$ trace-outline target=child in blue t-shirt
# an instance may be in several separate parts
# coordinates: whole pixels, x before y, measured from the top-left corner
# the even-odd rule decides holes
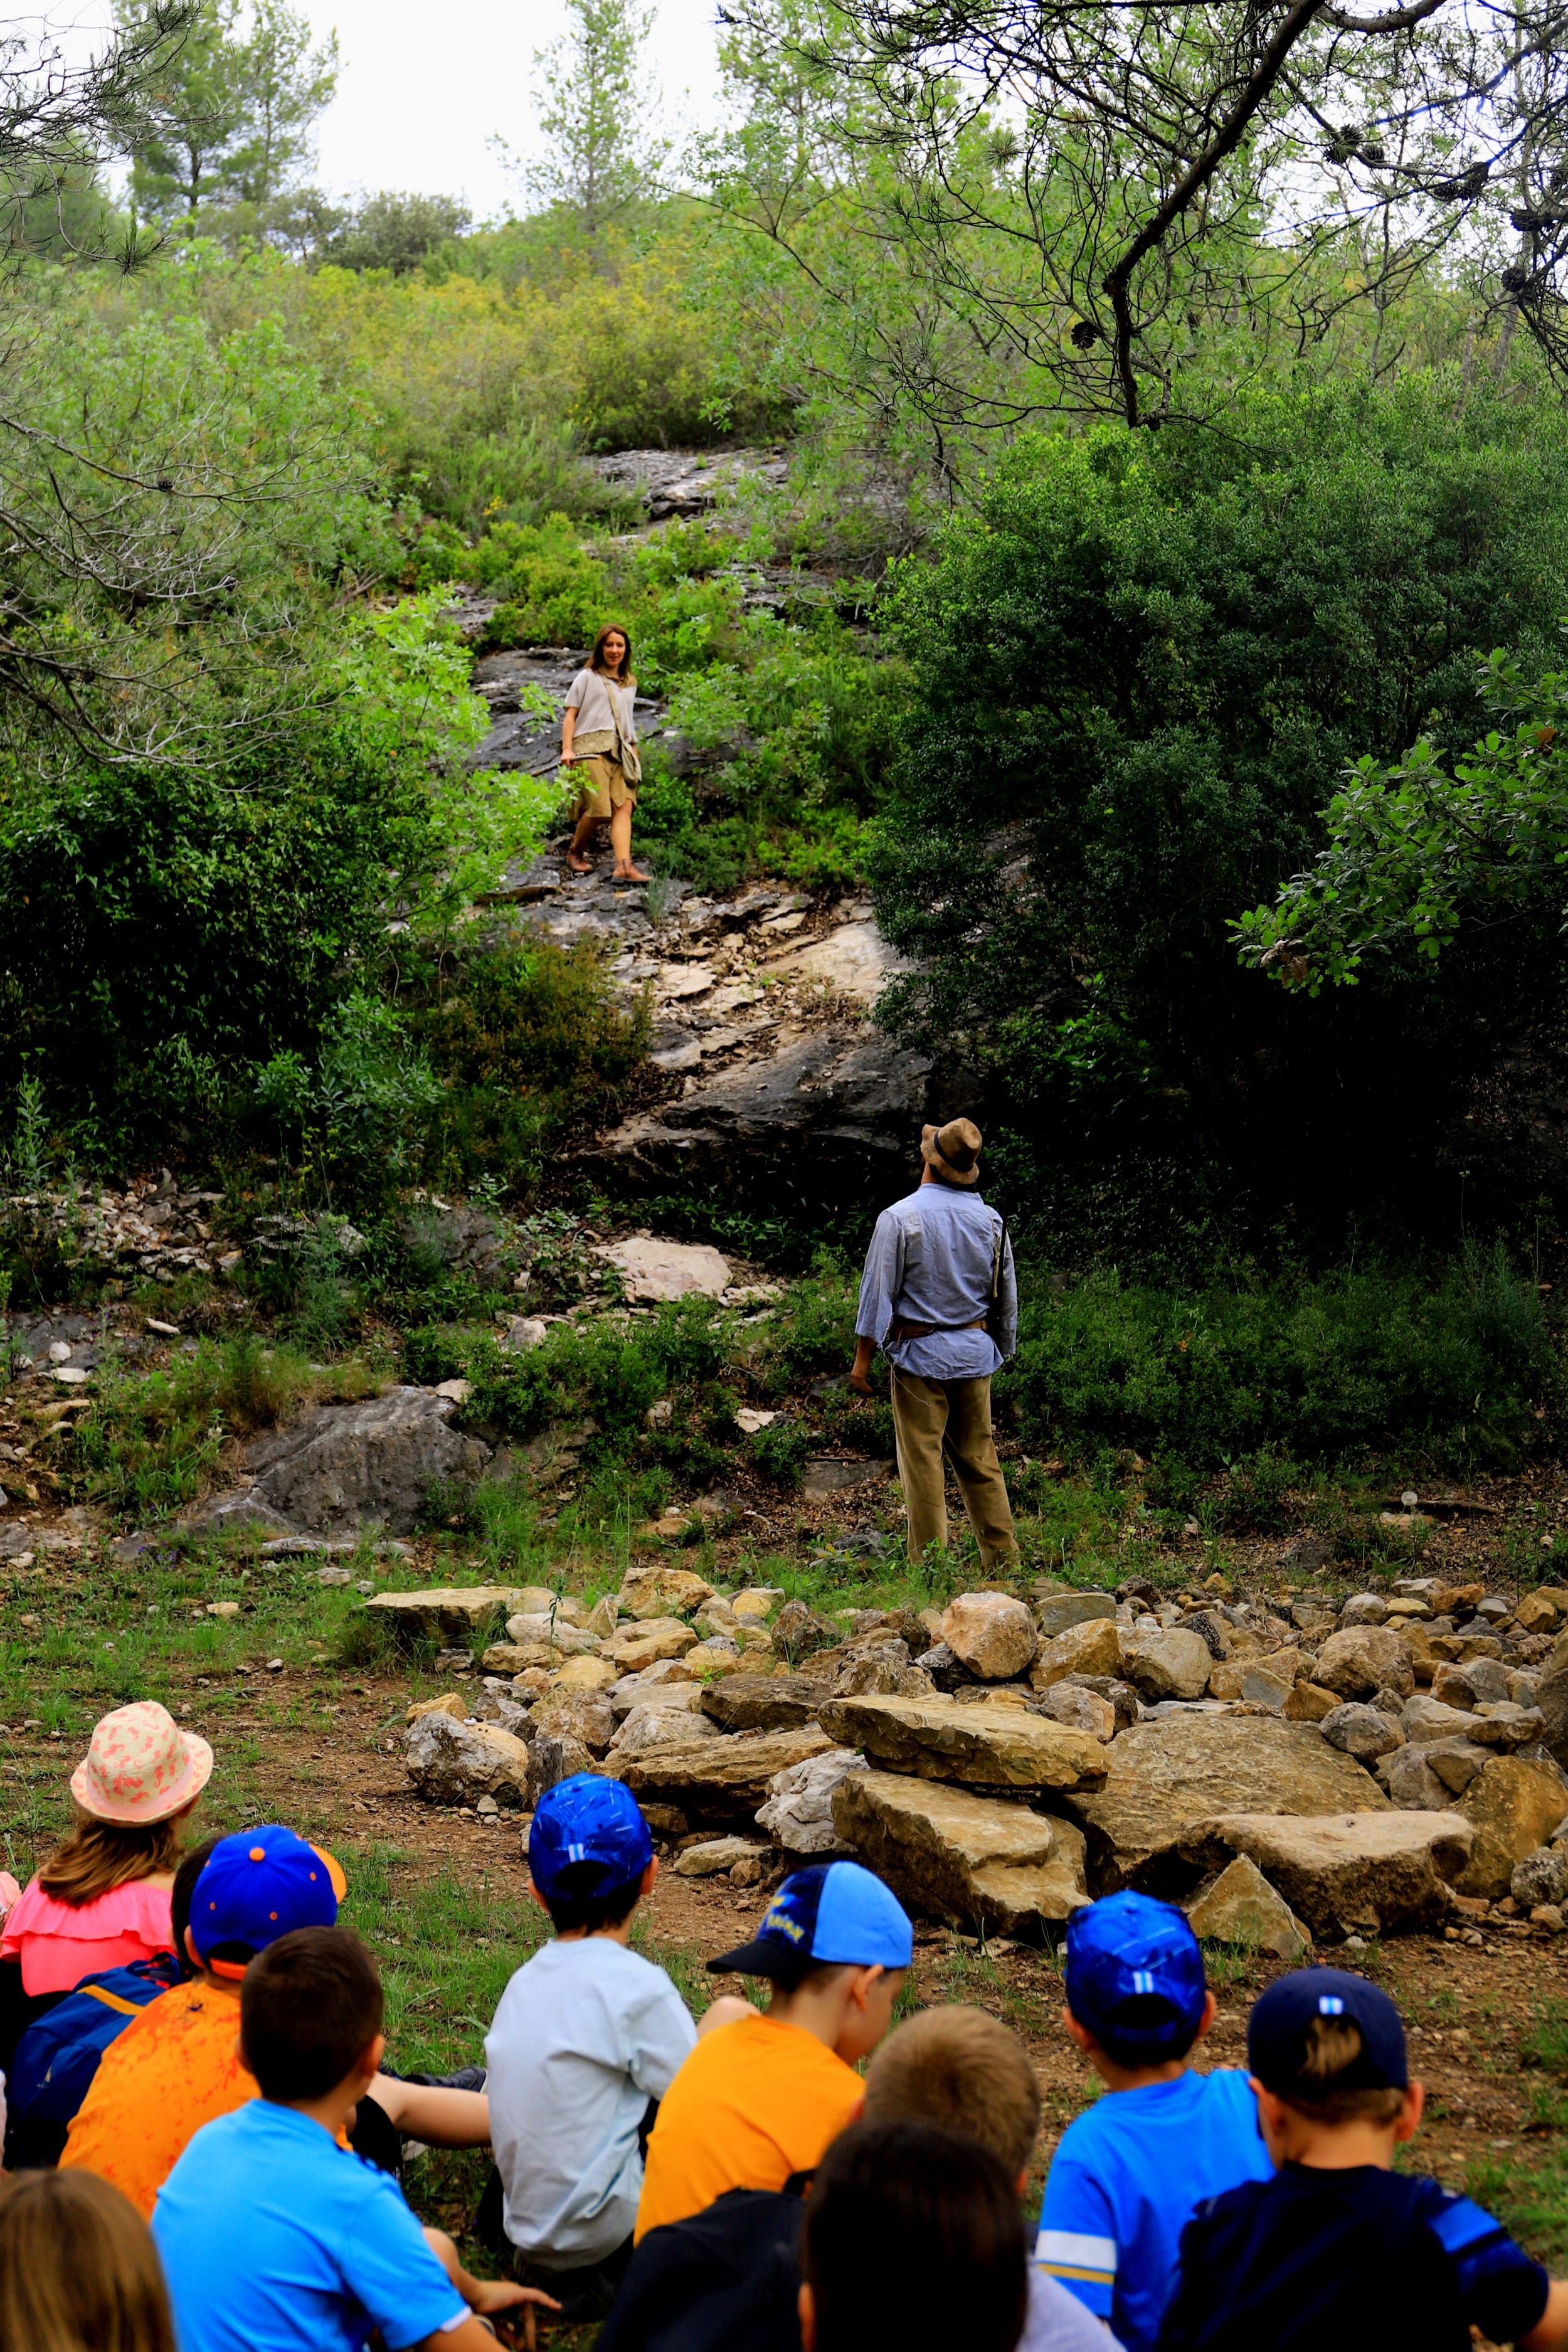
[[[1394,2147],[1414,2137],[1423,2110],[1423,2085],[1410,2082],[1400,2012],[1382,1989],[1350,1972],[1316,1968],[1279,1979],[1259,1999],[1249,2020],[1248,2053],[1261,2126],[1276,2171],[1267,2182],[1247,2182],[1203,2204],[1182,2235],[1179,2282],[1160,2334],[1160,2352],[1318,2352],[1324,2347],[1409,2346],[1424,2352],[1468,2352],[1473,2331],[1526,2352],[1560,2352],[1568,2342],[1568,2283],[1552,2281],[1488,2212],[1425,2176],[1393,2171]]]
[[[1165,2306],[1174,2288],[1181,2232],[1201,2200],[1272,2173],[1247,2076],[1237,2069],[1192,2072],[1187,2056],[1212,2024],[1215,2010],[1196,1938],[1184,1916],[1169,1905],[1126,1892],[1079,1909],[1068,1925],[1065,1968],[1066,2028],[1107,2088],[1096,2104],[1067,2127],[1049,2168],[1034,2259],[1109,2326],[1128,2352],[1153,2352]]]
[[[285,1934],[251,1962],[241,1987],[239,2042],[244,2062],[258,2084],[261,2096],[197,2130],[159,2192],[152,2225],[171,2297],[180,2352],[360,2352],[375,2328],[390,2352],[495,2352],[495,2338],[476,2315],[533,2303],[559,2308],[537,2291],[506,2283],[479,2283],[460,2268],[449,2240],[423,2231],[394,2179],[339,2144],[375,2076],[383,2048],[381,1985],[371,1953],[350,1930],[313,1926]],[[268,1866],[259,1846],[253,1856],[258,1872]]]

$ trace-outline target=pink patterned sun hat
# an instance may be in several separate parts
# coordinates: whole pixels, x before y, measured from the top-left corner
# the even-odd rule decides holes
[[[214,1760],[212,1747],[198,1736],[182,1731],[163,1704],[150,1700],[129,1705],[106,1715],[94,1728],[88,1755],[70,1778],[70,1791],[80,1811],[102,1822],[147,1826],[169,1818],[193,1801],[210,1778]]]

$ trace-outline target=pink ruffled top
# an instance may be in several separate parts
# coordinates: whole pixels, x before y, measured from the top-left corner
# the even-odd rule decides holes
[[[5,1916],[0,1938],[0,1960],[20,1958],[24,1992],[29,1996],[69,1990],[89,1975],[174,1949],[170,1889],[135,1881],[114,1888],[78,1906],[44,1893],[36,1876]]]

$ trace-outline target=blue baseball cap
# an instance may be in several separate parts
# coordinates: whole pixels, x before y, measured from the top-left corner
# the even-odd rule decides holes
[[[1289,1973],[1269,1985],[1255,2004],[1248,2021],[1248,2069],[1269,2090],[1289,2100],[1300,2093],[1309,2104],[1330,2087],[1321,2081],[1302,2081],[1308,2031],[1319,2018],[1342,2019],[1360,2029],[1363,2051],[1332,2079],[1333,2090],[1408,2088],[1408,2062],[1404,2030],[1397,2006],[1384,1990],[1359,1974],[1325,1968],[1312,1968]]]
[[[1064,1981],[1068,2007],[1114,2060],[1130,2063],[1155,2063],[1189,2047],[1201,2021],[1207,1988],[1200,1946],[1185,1916],[1173,1906],[1133,1891],[1104,1897],[1074,1912],[1068,1923]]]
[[[835,1964],[906,1969],[912,1961],[912,1928],[906,1913],[884,1884],[869,1871],[849,1861],[808,1866],[784,1880],[752,1940],[706,1964],[711,1971],[761,1975],[791,1990],[813,1967]]]
[[[528,1852],[530,1872],[542,1896],[591,1901],[611,1895],[638,1881],[654,1853],[650,1832],[637,1801],[623,1783],[597,1774],[577,1773],[555,1784],[541,1797],[531,1827]]]
[[[254,1954],[296,1928],[336,1924],[340,1898],[347,1885],[336,1861],[282,1825],[270,1824],[236,1832],[218,1841],[198,1875],[193,1891],[188,1928],[191,1944],[203,1964],[216,1974],[237,1979],[244,1974],[244,1964],[235,1959],[208,1958],[226,1946],[240,1946]]]

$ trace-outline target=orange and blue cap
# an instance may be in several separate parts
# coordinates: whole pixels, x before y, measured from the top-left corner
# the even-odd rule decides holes
[[[199,1874],[193,1891],[188,1933],[195,1957],[216,1975],[242,1977],[246,1963],[237,1958],[208,1958],[228,1947],[240,1947],[252,1956],[289,1932],[309,1926],[334,1926],[347,1881],[335,1859],[281,1825],[270,1824],[239,1832],[219,1840]]]

